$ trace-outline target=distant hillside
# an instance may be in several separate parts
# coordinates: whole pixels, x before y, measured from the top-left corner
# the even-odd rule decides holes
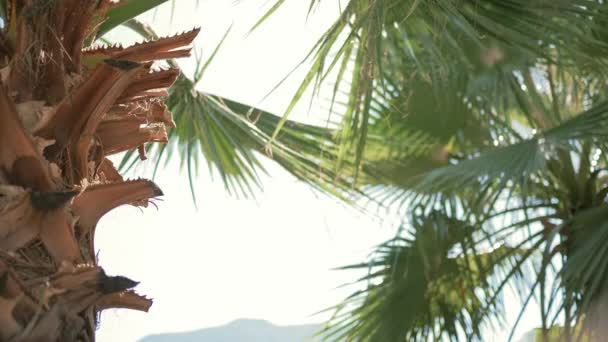
[[[536,330],[536,329],[529,331],[522,336],[518,341],[519,342],[534,342],[537,340],[536,338],[538,334]]]
[[[269,322],[262,320],[240,319],[223,326],[208,328],[190,332],[161,334],[157,335],[152,335],[144,338],[139,342],[242,342],[317,342],[321,339],[312,337],[323,327],[319,325],[276,326]]]

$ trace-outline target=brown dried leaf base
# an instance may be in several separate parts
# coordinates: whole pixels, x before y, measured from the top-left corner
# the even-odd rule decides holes
[[[40,9],[38,0],[10,1],[10,19],[6,30],[0,33],[0,103],[0,341],[94,341],[99,311],[112,308],[123,308],[147,311],[153,301],[131,291],[138,283],[124,277],[109,277],[97,263],[94,239],[96,226],[105,213],[123,204],[145,206],[162,192],[153,182],[146,180],[124,180],[106,156],[129,150],[142,150],[146,143],[167,141],[166,128],[175,126],[172,117],[161,100],[178,75],[177,69],[157,70],[152,63],[160,59],[188,56],[197,30],[125,48],[119,47],[82,49],[87,37],[94,37],[96,25],[112,5],[113,1],[52,1]]]

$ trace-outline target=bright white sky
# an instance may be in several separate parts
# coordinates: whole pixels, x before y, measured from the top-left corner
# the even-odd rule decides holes
[[[109,274],[125,275],[141,282],[138,291],[156,299],[149,314],[120,310],[104,313],[97,339],[102,342],[134,341],[148,334],[192,330],[223,324],[239,318],[260,318],[279,324],[297,324],[322,321],[327,315],[310,316],[316,312],[338,303],[348,292],[333,289],[354,279],[353,274],[329,269],[364,260],[371,247],[393,235],[392,225],[364,216],[325,197],[318,197],[307,187],[271,162],[267,163],[270,177],[263,177],[264,190],[255,201],[235,198],[226,193],[219,179],[213,180],[203,172],[196,182],[199,211],[194,210],[185,172],[181,173],[176,160],[155,179],[166,194],[157,211],[154,207],[143,210],[125,206],[105,216],[97,230],[97,246],[100,250],[100,261]],[[247,32],[268,7],[265,2],[248,0],[237,2],[222,0],[201,1],[194,11],[196,0],[180,0],[173,21],[169,23],[170,6],[163,7],[155,16],[151,13],[145,17],[159,32],[174,33],[201,25],[202,31],[196,43],[207,57],[233,22],[231,33],[200,84],[203,90],[280,113],[284,110],[302,77],[300,73],[265,101],[261,101],[274,85],[296,66],[339,12],[336,2],[330,1],[306,21],[307,1],[292,1],[257,31],[247,37]],[[295,119],[320,122],[324,116],[307,116],[308,103],[303,103],[294,114]],[[151,166],[144,163],[133,172],[133,176],[150,176]],[[192,69],[193,62],[183,63],[185,70]],[[328,112],[315,105],[312,112]],[[132,36],[123,36],[120,40],[131,40]]]
[[[97,246],[100,250],[100,261],[109,274],[125,275],[142,282],[137,290],[154,298],[154,305],[148,314],[121,310],[103,313],[97,337],[100,342],[131,342],[149,334],[193,330],[223,324],[239,318],[260,318],[279,324],[298,324],[323,321],[328,315],[312,315],[316,312],[333,305],[350,292],[335,288],[354,279],[353,274],[329,269],[363,260],[374,245],[393,235],[395,223],[364,216],[325,197],[316,197],[312,191],[271,162],[266,163],[271,176],[263,178],[264,190],[255,201],[231,197],[225,192],[219,178],[215,182],[204,172],[196,181],[199,211],[195,210],[191,200],[185,172],[180,172],[176,158],[155,180],[166,193],[157,211],[154,207],[143,210],[124,206],[105,216],[97,230]],[[338,1],[321,1],[321,8],[306,20],[309,1],[290,1],[253,34],[247,36],[247,32],[273,1],[179,0],[171,23],[169,19],[170,5],[163,6],[156,14],[150,13],[143,18],[163,34],[179,32],[198,25],[203,29],[195,44],[203,49],[203,56],[207,58],[232,23],[231,33],[200,84],[203,90],[279,113],[285,109],[303,76],[305,66],[263,102],[264,96],[290,71],[296,66],[339,13]],[[313,104],[311,114],[307,115],[308,103],[303,101],[291,118],[317,123],[325,119],[327,111],[318,101]],[[150,176],[152,166],[142,162],[132,176]],[[111,38],[131,42],[133,37],[126,32]],[[194,69],[191,61],[181,63],[186,70]],[[529,322],[521,332],[531,327]],[[496,341],[505,340],[502,334]]]

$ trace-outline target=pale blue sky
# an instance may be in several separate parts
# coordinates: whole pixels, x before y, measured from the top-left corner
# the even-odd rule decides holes
[[[104,312],[98,336],[100,342],[130,342],[149,334],[191,330],[223,324],[238,318],[261,318],[280,324],[296,324],[322,321],[327,315],[310,316],[316,312],[337,303],[350,292],[334,288],[355,279],[352,273],[331,271],[335,267],[364,260],[372,246],[392,236],[395,226],[394,218],[382,221],[376,217],[367,217],[324,196],[319,197],[269,160],[266,164],[271,176],[263,176],[264,191],[255,201],[235,198],[225,192],[219,179],[212,181],[207,173],[201,173],[196,182],[199,211],[195,210],[191,200],[185,172],[180,173],[176,158],[156,179],[165,194],[158,210],[153,207],[142,210],[130,207],[122,207],[105,216],[97,230],[97,246],[100,250],[100,261],[109,274],[122,274],[142,282],[137,290],[154,298],[155,302],[149,314],[119,310]],[[169,21],[170,6],[163,6],[157,14],[149,13],[142,18],[164,34],[179,32],[199,25],[202,29],[196,44],[208,56],[232,23],[231,33],[205,75],[201,86],[203,90],[279,113],[285,109],[306,69],[302,67],[280,88],[264,101],[264,97],[276,83],[297,65],[339,12],[338,0],[321,1],[321,7],[306,20],[309,1],[291,1],[256,32],[247,37],[247,32],[273,1],[257,0],[226,1],[220,0],[199,1],[198,10],[193,10],[196,0],[179,0],[173,20]],[[328,112],[318,99],[308,115],[308,101],[302,101],[291,118],[314,123],[323,123]],[[135,169],[131,176],[150,176],[152,165],[144,162]],[[135,37],[123,31],[114,34],[112,38],[127,42]],[[181,61],[186,72],[193,70],[193,61]],[[535,321],[527,319],[522,333]],[[503,333],[494,340],[504,340]]]

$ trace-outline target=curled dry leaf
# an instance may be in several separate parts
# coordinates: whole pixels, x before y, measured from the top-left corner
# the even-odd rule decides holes
[[[110,183],[123,182],[123,178],[116,169],[113,164],[109,159],[105,158],[100,165],[98,172],[100,176],[102,183]]]
[[[111,53],[111,57],[117,59],[124,59],[139,62],[151,61],[156,60],[189,57],[191,48],[188,47],[194,40],[200,31],[197,27],[196,29],[169,37],[161,38],[158,40],[136,44],[116,52]]]
[[[175,69],[159,70],[152,62],[163,59],[188,56],[199,29],[124,48],[120,46],[82,49],[87,37],[94,37],[98,26],[114,3],[108,0],[90,2],[73,0],[47,2],[43,11],[36,9],[37,2],[12,0],[7,3],[9,15],[6,34],[0,37],[0,54],[9,60],[0,69],[0,231],[0,340],[13,339],[17,341],[61,341],[92,340],[96,324],[95,314],[106,308],[125,308],[147,311],[153,301],[128,290],[138,284],[128,278],[107,276],[98,262],[94,245],[95,226],[107,212],[123,204],[146,206],[149,200],[163,194],[155,183],[145,180],[124,181],[107,155],[129,150],[145,151],[145,145],[152,142],[165,143],[168,138],[166,127],[175,127],[172,115],[161,101],[179,74]]]
[[[133,180],[125,182],[102,184],[87,187],[80,195],[75,198],[72,208],[74,215],[79,218],[78,226],[86,231],[92,230],[97,224],[100,218],[108,212],[118,206],[148,199],[159,196],[163,194],[159,187],[151,181],[147,180]]]
[[[139,295],[132,291],[125,291],[127,292],[115,293],[106,295],[102,297],[98,300],[97,305],[98,309],[102,310],[109,309],[122,308],[146,312],[148,311],[152,304],[152,300],[140,295]]]
[[[55,261],[59,262],[63,261],[76,262],[80,260],[80,252],[73,234],[73,230],[69,223],[68,215],[64,208],[76,193],[44,193],[40,194],[28,192],[20,188],[2,186],[3,199],[0,203],[0,249],[7,251],[15,251],[37,238],[41,240]]]
[[[0,87],[0,130],[0,168],[13,180],[15,184],[41,191],[53,191],[53,186],[50,176],[42,158],[37,152],[32,140],[25,130],[19,118],[14,105],[7,95],[3,87]]]
[[[167,133],[164,125],[144,125],[140,118],[135,117],[132,117],[121,120],[115,120],[102,123],[97,131],[98,138],[103,147],[105,154],[110,155],[128,150],[134,149],[143,144],[149,142],[157,142],[166,143],[168,140]]]

